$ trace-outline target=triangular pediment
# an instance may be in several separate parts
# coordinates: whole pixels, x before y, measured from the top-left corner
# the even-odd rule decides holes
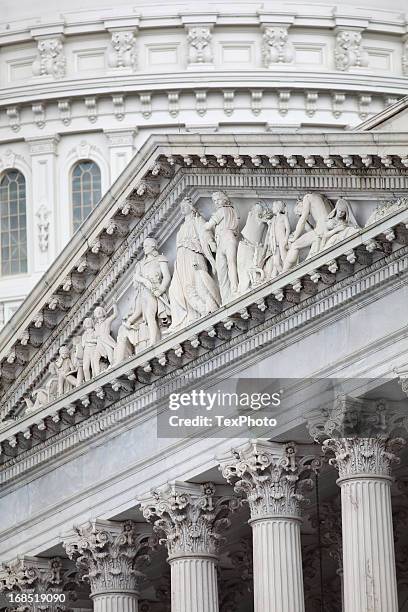
[[[408,180],[405,158],[407,135],[402,135],[395,145],[392,133],[373,138],[371,133],[304,134],[154,136],[144,145],[0,334],[2,369],[2,417],[16,419],[3,425],[4,450],[13,456],[21,438],[25,445],[35,444],[41,435],[32,435],[49,417],[59,420],[63,411],[69,424],[76,414],[89,415],[130,395],[162,377],[170,376],[182,365],[200,362],[208,352],[231,348],[236,339],[261,325],[272,327],[279,320],[274,337],[287,333],[288,325],[279,323],[290,315],[294,328],[334,306],[326,298],[340,288],[344,292],[335,304],[347,299],[344,287],[354,279],[366,278],[408,244],[406,227]],[[135,293],[135,270],[144,257],[143,244],[147,237],[156,239],[158,264],[167,267],[174,287],[178,240],[184,217],[180,204],[187,197],[195,205],[201,220],[194,225],[192,253],[202,252],[198,260],[207,262],[195,287],[195,295],[187,297],[197,312],[180,326],[172,327],[174,296],[169,285],[158,301],[160,337],[151,343],[145,313],[142,308],[143,328],[134,329],[135,343],[126,338],[128,352],[109,364],[109,335],[114,349],[118,344],[124,318],[135,312],[140,295]],[[99,374],[79,378],[78,364],[73,364],[61,389],[49,367],[58,359],[61,346],[66,346],[73,363],[76,346],[83,346],[84,319],[95,318],[95,308],[104,307],[103,319],[112,319],[105,327],[104,353]],[[310,233],[316,226],[318,214],[312,205],[302,230],[285,247],[293,259],[287,269],[274,268],[273,253],[279,261],[279,230],[297,233],[299,217],[299,197],[305,207],[305,195],[310,192],[331,221],[320,247]],[[250,260],[248,286],[222,300],[221,275],[216,259],[217,249],[223,249],[234,233],[238,249],[238,268]],[[239,221],[238,226],[225,234],[205,225],[215,215],[213,192],[224,192]],[[264,203],[265,224],[259,244],[270,238],[269,248],[257,262],[253,236],[243,231],[258,200]],[[189,271],[182,274],[178,289],[186,299]],[[309,238],[300,242],[296,254],[291,245],[308,233]],[[336,211],[346,210],[346,219]],[[324,296],[326,307],[319,304]]]

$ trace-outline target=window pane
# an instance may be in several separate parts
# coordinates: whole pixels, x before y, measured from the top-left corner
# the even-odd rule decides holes
[[[10,170],[2,176],[0,183],[0,215],[1,275],[19,274],[27,271],[27,251],[25,178],[18,170]]]
[[[75,165],[72,172],[71,193],[73,224],[74,232],[78,228],[95,207],[101,198],[101,175],[100,170],[97,164],[90,160],[83,160]]]

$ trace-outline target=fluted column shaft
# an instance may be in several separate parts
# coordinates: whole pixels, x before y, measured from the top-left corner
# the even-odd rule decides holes
[[[138,612],[138,598],[137,594],[113,593],[104,593],[93,597],[93,608],[94,612]]]
[[[219,612],[219,607],[216,569],[217,565],[220,545],[223,539],[219,535],[230,526],[229,514],[236,506],[234,499],[228,495],[221,495],[214,483],[197,484],[177,482],[152,492],[153,496],[143,501],[142,506],[144,517],[154,523],[156,532],[160,537],[161,541],[166,543],[171,571],[171,592],[172,612]]]
[[[253,533],[253,563],[254,585],[254,604],[255,612],[304,612],[304,598],[300,530],[300,521],[292,518],[269,517],[250,521]]]
[[[344,589],[344,612],[398,612],[398,605],[390,487],[391,479],[379,476],[361,477],[340,479],[342,508],[343,552]]]
[[[339,478],[337,482],[341,489],[343,574],[344,586],[344,612],[398,612],[398,603],[390,487],[393,464],[399,463],[398,453],[406,444],[405,439],[394,435],[401,431],[405,418],[405,408],[402,413],[394,403],[390,407],[384,399],[355,398],[344,395],[337,398],[330,413],[319,408],[309,415],[308,424],[311,435],[317,441],[322,441],[323,452],[330,455],[329,463],[338,469]]]
[[[215,557],[202,555],[179,557],[169,560],[171,568],[171,608],[172,612],[218,612],[219,608],[217,581],[217,561]]]
[[[250,442],[221,461],[220,469],[227,481],[233,484],[236,492],[245,495],[249,505],[251,516],[250,522],[253,534],[254,612],[304,612],[305,608],[300,533],[302,503],[305,501],[303,490],[312,487],[310,473],[320,467],[320,461],[316,455],[306,454],[304,449],[292,442],[282,444],[257,440]]]

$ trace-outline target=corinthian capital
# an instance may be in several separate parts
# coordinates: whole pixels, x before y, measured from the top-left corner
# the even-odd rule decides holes
[[[352,477],[358,475],[373,475],[391,477],[392,464],[399,461],[395,453],[405,445],[404,439],[392,436],[394,432],[407,426],[404,407],[397,404],[389,405],[383,400],[363,400],[344,396],[337,399],[332,410],[320,409],[309,415],[307,421],[310,434],[317,441],[323,442],[323,452],[331,455],[330,463],[338,469],[340,478]]]
[[[161,536],[161,542],[165,543],[170,557],[186,556],[198,554],[209,555],[217,555],[224,538],[220,534],[230,526],[229,513],[238,506],[238,502],[230,497],[217,495],[214,483],[199,485],[176,483],[161,490],[157,490],[152,493],[152,497],[142,502],[143,516],[154,525],[154,531]]]
[[[42,586],[45,590],[53,586],[58,586],[62,584],[63,571],[61,559],[55,558],[50,560],[27,557],[19,558],[9,563],[4,563],[0,572],[0,591],[4,591],[16,589],[23,590],[36,586]]]
[[[64,544],[68,557],[75,561],[82,579],[90,583],[92,596],[114,590],[119,592],[132,593],[138,593],[141,583],[144,579],[144,574],[139,570],[150,562],[149,553],[149,534],[145,532],[140,533],[132,521],[121,523],[97,520],[79,528],[75,526],[73,535],[66,538]]]
[[[370,438],[352,438],[328,439],[323,444],[323,452],[333,454],[329,460],[330,464],[336,467],[339,473],[341,479],[359,476],[379,476],[391,478],[392,465],[400,461],[396,454],[406,443],[402,438],[387,439],[384,435]]]
[[[275,516],[284,516],[296,518],[300,518],[302,504],[306,501],[302,491],[306,489],[311,489],[313,485],[309,476],[313,470],[317,470],[320,466],[320,460],[316,455],[298,456],[297,448],[294,443],[283,444],[255,441],[249,443],[241,449],[232,451],[232,456],[221,461],[220,469],[227,481],[233,484],[236,492],[245,495],[249,504],[252,519]]]
[[[78,590],[78,585],[75,572],[56,557],[51,559],[24,557],[3,564],[0,570],[0,593],[6,593],[10,592],[41,595],[52,594],[65,594],[67,598],[65,605],[61,603],[45,605],[39,602],[30,604],[28,608],[22,607],[33,612],[55,612],[64,610],[69,608]]]

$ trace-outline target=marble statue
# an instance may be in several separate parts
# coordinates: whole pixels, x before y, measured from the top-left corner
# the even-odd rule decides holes
[[[88,317],[83,320],[83,331],[81,339],[83,352],[82,359],[82,368],[85,381],[87,381],[97,374],[99,365],[98,361],[97,344],[97,339],[93,319]]]
[[[350,205],[345,198],[340,198],[337,202],[333,211],[328,214],[327,227],[322,237],[320,246],[320,250],[326,249],[332,247],[337,243],[357,233],[360,228],[356,220]]]
[[[212,198],[215,209],[215,211],[205,226],[205,228],[214,232],[216,251],[215,261],[222,305],[226,303],[237,293],[238,289],[237,255],[238,239],[239,217],[233,205],[225,192],[217,191],[212,194]]]
[[[94,331],[96,338],[96,344],[94,356],[95,373],[92,369],[92,375],[98,375],[101,371],[101,359],[107,359],[109,366],[113,364],[114,360],[114,351],[116,344],[115,340],[111,337],[111,326],[118,313],[117,305],[114,302],[113,307],[113,314],[108,317],[104,308],[100,306],[95,308],[93,317],[94,319]]]
[[[266,238],[266,246],[267,252],[264,267],[264,271],[266,278],[271,279],[282,273],[288,252],[288,244],[290,233],[290,225],[287,210],[286,203],[279,200],[272,203],[272,215],[268,222],[268,230]]]
[[[143,350],[149,346],[149,331],[147,325],[141,317],[135,324],[128,323],[129,316],[122,321],[118,331],[116,345],[114,352],[114,364],[120,363],[131,356]]]
[[[296,204],[295,211],[300,217],[298,221],[294,232],[289,238],[289,247],[285,262],[282,271],[286,272],[296,264],[298,260],[300,250],[310,246],[307,259],[318,253],[321,247],[321,243],[322,237],[326,230],[328,217],[333,209],[332,205],[326,197],[319,193],[308,193]],[[309,216],[313,221],[313,226],[308,222]]]
[[[216,272],[216,263],[213,253],[215,246],[212,233],[206,226],[206,221],[189,198],[184,198],[180,206],[185,219],[177,232],[176,245],[177,251],[173,274],[169,289],[169,294],[172,320],[171,331],[184,327],[193,321],[217,309],[220,304],[219,290],[213,276]]]
[[[70,391],[74,387],[76,386],[76,380],[72,378],[73,374],[76,370],[71,354],[71,350],[66,345],[62,345],[59,350],[58,356],[55,361],[55,366],[57,374],[57,395],[59,396]]]
[[[321,193],[307,193],[294,207],[299,219],[292,235],[285,201],[277,200],[270,204],[260,201],[255,202],[249,212],[238,243],[239,216],[225,192],[216,192],[211,195],[216,210],[207,222],[189,196],[183,199],[180,206],[184,219],[177,233],[174,272],[171,277],[167,258],[158,252],[156,240],[148,237],[143,244],[144,257],[136,264],[133,276],[135,295],[134,309],[120,323],[116,341],[111,334],[111,325],[119,313],[115,302],[110,317],[102,306],[96,307],[92,317],[84,318],[82,335],[74,337],[72,347],[61,346],[56,360],[50,366],[48,383],[25,399],[27,410],[35,410],[101,373],[103,369],[119,363],[160,341],[163,327],[168,327],[170,332],[179,330],[216,310],[234,296],[244,293],[260,282],[272,279],[291,268],[298,262],[300,250],[309,247],[307,258],[357,233],[360,228],[346,198],[340,198],[334,207]]]
[[[32,412],[47,405],[49,403],[56,399],[58,391],[58,376],[55,362],[54,361],[49,364],[48,371],[48,379],[44,387],[39,388],[32,392],[32,396],[34,403],[30,397],[24,398],[27,406],[26,413]]]
[[[168,262],[167,258],[163,254],[159,254],[156,241],[152,238],[146,238],[143,244],[144,254],[143,259],[136,264],[135,270],[133,278],[133,283],[136,291],[135,310],[128,318],[126,322],[127,326],[131,327],[136,325],[136,329],[140,329],[140,325],[143,321],[147,325],[149,340],[149,345],[153,345],[161,339],[161,334],[159,321],[167,322],[170,315],[170,305],[168,299],[167,292],[171,279]]]
[[[258,201],[253,205],[248,214],[246,222],[241,232],[241,238],[237,248],[238,288],[238,292],[243,293],[249,290],[252,284],[256,284],[256,275],[259,274],[259,280],[263,280],[264,274],[262,268],[262,261],[264,257],[265,248],[263,239],[265,235],[266,225],[271,212],[269,207],[263,201]]]

